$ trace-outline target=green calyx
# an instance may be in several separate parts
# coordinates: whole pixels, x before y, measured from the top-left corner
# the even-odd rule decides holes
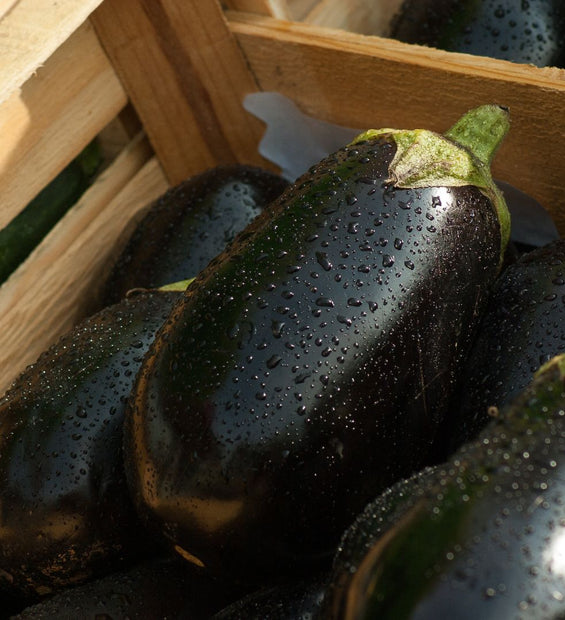
[[[541,366],[533,375],[531,381],[501,412],[506,421],[513,428],[514,432],[537,432],[546,433],[548,420],[563,418],[565,406],[565,354],[558,354]]]
[[[185,291],[195,279],[194,277],[192,278],[172,283],[159,287],[159,290],[164,291]]]
[[[535,372],[534,377],[537,381],[541,377],[547,377],[552,373],[561,380],[565,380],[565,354],[562,353],[553,357],[547,362],[544,364]]]
[[[373,140],[378,137],[389,136],[396,142],[397,150],[389,168],[389,182],[400,188],[447,187],[475,186],[489,198],[497,211],[501,233],[501,264],[510,234],[510,217],[504,197],[492,179],[490,167],[494,154],[501,143],[509,128],[508,110],[498,105],[485,105],[471,110],[460,119],[443,135],[423,129],[407,130],[389,129],[369,130],[359,135],[351,144]]]

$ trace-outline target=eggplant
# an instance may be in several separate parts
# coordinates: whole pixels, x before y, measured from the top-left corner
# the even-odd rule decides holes
[[[346,532],[336,555],[321,618],[346,620],[371,618],[388,619],[408,618],[421,620],[441,618],[467,619],[521,618],[550,620],[563,617],[565,586],[563,551],[565,516],[565,419],[565,356],[561,354],[540,368],[530,383],[473,441],[463,445],[449,460],[406,481],[399,482],[367,506]]]
[[[190,178],[170,189],[149,206],[135,227],[121,253],[112,267],[100,293],[101,306],[117,303],[129,290],[138,287],[153,288],[188,279],[196,275],[248,224],[273,200],[288,186],[288,182],[275,173],[247,165],[235,164],[212,168]]]
[[[325,594],[327,576],[325,572],[321,574],[317,574],[297,580],[292,580],[266,587],[251,593],[213,615],[211,620],[314,620],[318,617]]]
[[[523,389],[528,385],[534,372],[551,358],[565,350],[565,307],[563,303],[565,292],[565,241],[558,240],[522,255],[517,261],[506,268],[499,277],[482,320],[478,334],[462,373],[463,378],[458,396],[450,416],[450,452],[474,437],[488,422],[492,414],[507,404]]]
[[[405,0],[391,22],[389,30],[389,37],[405,42],[433,47],[445,50],[485,56],[543,67],[548,66],[565,67],[565,6],[562,0]]]
[[[109,307],[82,322],[63,336],[20,375],[0,400],[0,590],[32,598],[42,596],[113,570],[156,548],[138,519],[128,493],[122,459],[122,434],[125,405],[143,356],[155,334],[182,293],[178,291],[138,291],[118,303]]]
[[[436,441],[459,368],[504,255],[509,225],[507,207],[491,178],[488,164],[508,128],[508,110],[489,104],[470,111],[443,136],[426,130],[372,130],[320,162],[295,182],[196,278],[157,336],[141,367],[125,421],[124,454],[129,488],[142,519],[160,529],[179,553],[207,570],[251,583],[286,574],[298,574],[328,562],[343,530],[370,498],[398,479],[444,456]]]
[[[150,559],[129,568],[75,587],[69,588],[12,616],[11,620],[113,620],[149,620],[158,619],[207,620],[220,608],[231,601],[235,594],[228,590],[223,590],[220,585],[210,578],[196,572],[193,567],[177,556]]]

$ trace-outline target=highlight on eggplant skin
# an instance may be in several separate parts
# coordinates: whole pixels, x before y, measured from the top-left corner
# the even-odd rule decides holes
[[[321,617],[325,620],[379,618],[384,620],[402,618],[422,620],[441,618],[521,618],[545,620],[562,618],[565,590],[564,546],[565,542],[565,355],[561,354],[542,366],[530,383],[474,440],[464,445],[446,462],[395,485],[368,505],[345,533],[334,561],[334,567]]]
[[[194,277],[231,242],[237,233],[250,223],[289,185],[279,174],[258,167],[240,164],[213,167],[193,176],[171,188],[150,205],[135,226],[99,292],[101,306],[117,303],[130,289],[141,287],[152,288]]]
[[[122,441],[125,406],[144,354],[182,292],[140,291],[86,319],[61,337],[16,379],[0,401],[0,590],[35,599],[126,565],[158,548],[139,521],[127,489],[122,457]]]
[[[508,128],[508,111],[494,104],[473,110],[442,136],[423,130],[369,132],[312,168],[273,203],[268,215],[246,229],[201,273],[156,338],[139,373],[126,422],[124,452],[130,490],[142,519],[162,530],[179,553],[208,570],[251,582],[328,562],[344,528],[371,497],[400,478],[444,457],[436,442],[460,366],[474,335],[478,317],[502,262],[508,233],[506,208],[490,177],[489,162]],[[426,165],[439,152],[443,166]],[[439,181],[430,171],[443,174]]]

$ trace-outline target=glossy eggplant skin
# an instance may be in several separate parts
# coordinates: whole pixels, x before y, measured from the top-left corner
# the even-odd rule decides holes
[[[273,200],[288,186],[288,182],[275,173],[247,165],[236,164],[212,168],[190,178],[169,190],[151,205],[138,223],[112,269],[101,294],[102,306],[116,303],[131,289],[138,287],[152,288],[166,285],[194,277],[247,225]]]
[[[565,4],[560,0],[405,0],[391,24],[389,37],[409,43],[419,44],[455,52],[460,52],[531,64],[541,67],[548,66],[565,67]]]
[[[213,616],[211,620],[315,620],[319,614],[325,594],[327,573],[311,575],[299,580],[288,581],[260,589],[231,604]]]
[[[565,404],[565,366],[562,356],[559,364],[550,365],[473,441],[464,445],[444,464],[429,470],[410,480],[398,483],[369,505],[347,531],[339,547],[321,618],[341,620],[375,618],[390,619],[407,618],[420,620],[441,618],[468,619],[521,618],[546,620],[563,617],[565,574],[563,567],[563,528],[565,521],[565,431],[563,415]]]
[[[46,600],[24,609],[10,620],[108,620],[150,620],[159,619],[192,620],[209,620],[210,616],[225,604],[231,601],[233,594],[222,590],[220,585],[207,576],[198,573],[187,563],[177,556],[150,559],[129,568],[63,591]]]
[[[62,337],[19,376],[0,401],[0,589],[31,596],[47,594],[112,570],[153,548],[140,524],[128,495],[122,459],[122,436],[125,405],[143,355],[182,292],[138,291],[133,295],[85,320]]]
[[[424,496],[430,480],[442,470],[442,463],[431,467],[427,467],[406,478],[399,481],[389,487],[372,501],[367,504],[345,531],[337,548],[332,567],[326,582],[325,593],[318,616],[320,620],[334,620],[355,617],[355,613],[369,596],[372,573],[365,568],[370,565],[370,558],[378,547],[381,538],[394,527],[404,510],[412,507]],[[348,596],[355,596],[354,609],[348,608]],[[412,558],[406,558],[407,565],[412,562]]]
[[[343,530],[370,498],[398,479],[439,458],[434,440],[464,352],[500,261],[501,231],[492,202],[473,186],[399,189],[386,179],[397,147],[389,134],[338,150],[304,175],[201,273],[167,322],[145,360],[135,388],[125,436],[126,467],[132,495],[143,518],[160,526],[180,553],[213,571],[251,580],[304,568],[330,556]]]
[[[540,366],[565,349],[565,306],[562,301],[565,290],[565,242],[559,240],[526,253],[502,272],[495,285],[491,299],[482,320],[478,335],[462,374],[463,378],[459,395],[449,420],[452,427],[450,437],[451,451],[474,437],[490,421],[489,408],[500,408],[508,403],[529,384],[532,375]]]

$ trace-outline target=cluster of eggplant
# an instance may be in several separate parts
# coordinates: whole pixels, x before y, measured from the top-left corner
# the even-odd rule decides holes
[[[243,166],[212,169],[170,190],[145,212],[104,284],[97,311],[66,335],[20,375],[0,401],[0,595],[5,618],[267,618],[296,619],[482,617],[559,617],[565,606],[565,570],[559,545],[565,521],[560,476],[565,400],[562,321],[565,249],[561,241],[509,260],[510,221],[505,200],[490,174],[490,164],[509,127],[508,109],[487,104],[468,112],[442,135],[426,130],[370,129],[289,184],[272,172]]]

